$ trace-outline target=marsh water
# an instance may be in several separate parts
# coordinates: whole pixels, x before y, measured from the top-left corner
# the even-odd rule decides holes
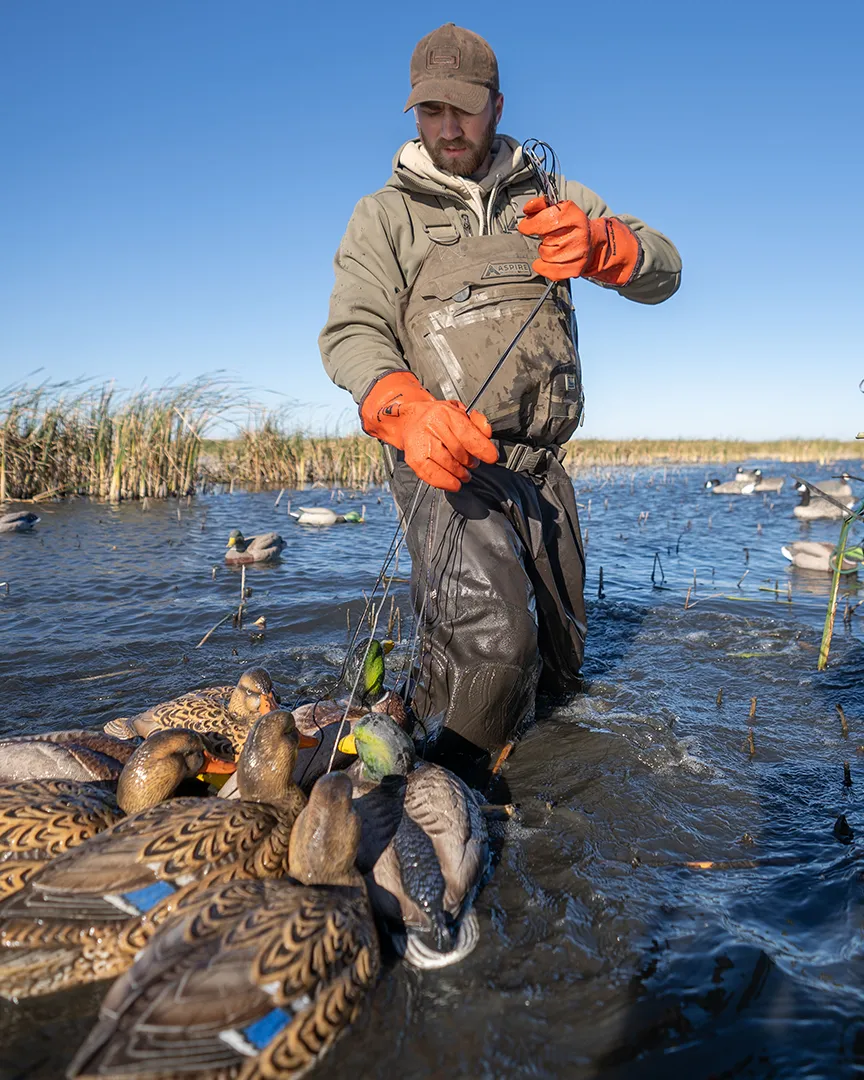
[[[780,544],[800,538],[837,540],[837,523],[799,524],[790,514],[796,498],[789,479],[781,495],[729,498],[708,494],[702,485],[717,467],[586,471],[575,480],[587,544],[590,629],[582,693],[565,702],[540,702],[539,718],[507,763],[498,795],[518,805],[514,819],[493,825],[496,867],[478,902],[482,936],[477,950],[460,966],[433,973],[389,967],[362,1019],[313,1075],[371,1077],[835,1077],[864,1072],[864,984],[861,894],[864,829],[864,660],[858,616],[840,617],[859,598],[855,576],[844,581],[830,667],[817,675],[817,652],[830,578],[787,568]],[[286,504],[331,504],[329,490],[298,493],[244,493],[113,507],[81,500],[44,505],[35,533],[0,538],[0,656],[0,733],[100,725],[196,686],[234,681],[244,665],[266,665],[286,700],[313,692],[337,671],[346,643],[346,607],[356,620],[393,534],[395,514],[387,492],[342,497],[339,509],[367,507],[367,524],[313,530],[286,517]],[[0,1078],[56,1080],[94,1019],[104,987],[91,987],[20,1005],[0,1004]],[[195,643],[239,600],[240,572],[222,563],[226,536],[236,526],[248,534],[278,528],[288,543],[278,564],[248,569],[248,614],[244,630],[223,624],[200,650]],[[825,477],[839,468],[764,465],[766,473]],[[394,594],[407,630],[407,585],[397,580]],[[849,722],[844,736],[836,705]]]

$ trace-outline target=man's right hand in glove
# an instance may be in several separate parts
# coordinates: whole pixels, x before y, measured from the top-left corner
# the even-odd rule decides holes
[[[491,464],[498,461],[499,453],[491,441],[492,427],[481,413],[474,411],[469,415],[460,402],[438,400],[425,390],[413,374],[406,371],[395,371],[378,380],[364,398],[360,410],[363,427],[367,433],[403,451],[406,462],[420,479],[434,487],[453,492],[459,491],[462,483],[470,479],[469,471],[482,461]]]

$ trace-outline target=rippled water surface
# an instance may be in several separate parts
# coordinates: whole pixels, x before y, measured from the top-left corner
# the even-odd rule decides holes
[[[584,473],[576,482],[587,540],[590,631],[583,693],[566,703],[541,703],[540,718],[508,762],[497,796],[519,804],[515,819],[494,826],[497,866],[478,903],[482,943],[461,966],[438,973],[388,969],[363,1019],[314,1074],[371,1077],[833,1077],[864,1072],[864,996],[860,854],[864,828],[859,791],[864,782],[864,660],[857,617],[837,627],[829,671],[814,671],[830,576],[789,570],[779,546],[797,538],[837,540],[837,524],[800,525],[791,515],[795,493],[728,499],[702,490],[712,467]],[[265,664],[288,699],[316,687],[336,670],[346,641],[346,606],[356,619],[393,533],[395,518],[389,494],[344,499],[341,510],[366,504],[368,524],[313,531],[294,524],[271,493],[233,494],[163,504],[108,506],[81,501],[44,506],[35,533],[0,537],[0,659],[0,732],[11,734],[70,726],[95,726],[197,686],[234,680],[244,665]],[[93,987],[18,1006],[0,1004],[0,1077],[55,1080],[91,1025],[104,987]],[[220,627],[202,649],[194,645],[239,600],[240,572],[222,563],[225,539],[233,526],[247,533],[278,528],[289,542],[278,565],[247,570],[252,593],[246,630]],[[292,493],[293,504],[330,504],[329,491]],[[855,578],[843,583],[840,611],[859,600]],[[833,831],[841,813],[856,835],[844,844]],[[793,470],[811,480],[840,470],[801,466]],[[397,582],[395,596],[407,624],[407,585]],[[267,623],[260,641],[248,624],[261,614]],[[835,705],[844,708],[850,731],[844,738]],[[691,861],[720,863],[711,869],[688,868]]]

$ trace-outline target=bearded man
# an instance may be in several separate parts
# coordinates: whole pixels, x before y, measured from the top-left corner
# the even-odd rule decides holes
[[[556,694],[577,688],[585,641],[584,556],[572,484],[562,466],[563,446],[581,422],[582,388],[569,281],[580,277],[640,303],[657,304],[674,294],[680,282],[680,259],[672,242],[631,215],[614,216],[596,193],[556,176],[560,200],[550,206],[517,141],[496,131],[503,109],[496,56],[484,38],[450,23],[425,36],[414,49],[410,69],[412,90],[404,110],[414,109],[419,137],[400,148],[386,186],[358,203],[337,254],[329,317],[320,339],[323,362],[331,379],[354,395],[365,431],[383,442],[412,560],[412,594],[424,636],[413,701],[420,718],[444,716],[444,751],[461,750],[476,757],[502,749],[532,712],[537,686]],[[560,282],[540,306],[500,371],[470,413],[466,409],[496,362],[537,306],[549,281]]]

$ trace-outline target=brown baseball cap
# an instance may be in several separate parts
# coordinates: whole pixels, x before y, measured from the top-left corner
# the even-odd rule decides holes
[[[412,90],[405,107],[406,112],[418,104],[430,101],[441,101],[469,113],[476,114],[482,112],[488,102],[491,91],[499,92],[499,77],[497,59],[489,44],[477,34],[448,22],[422,38],[415,48],[411,59],[410,72]]]

